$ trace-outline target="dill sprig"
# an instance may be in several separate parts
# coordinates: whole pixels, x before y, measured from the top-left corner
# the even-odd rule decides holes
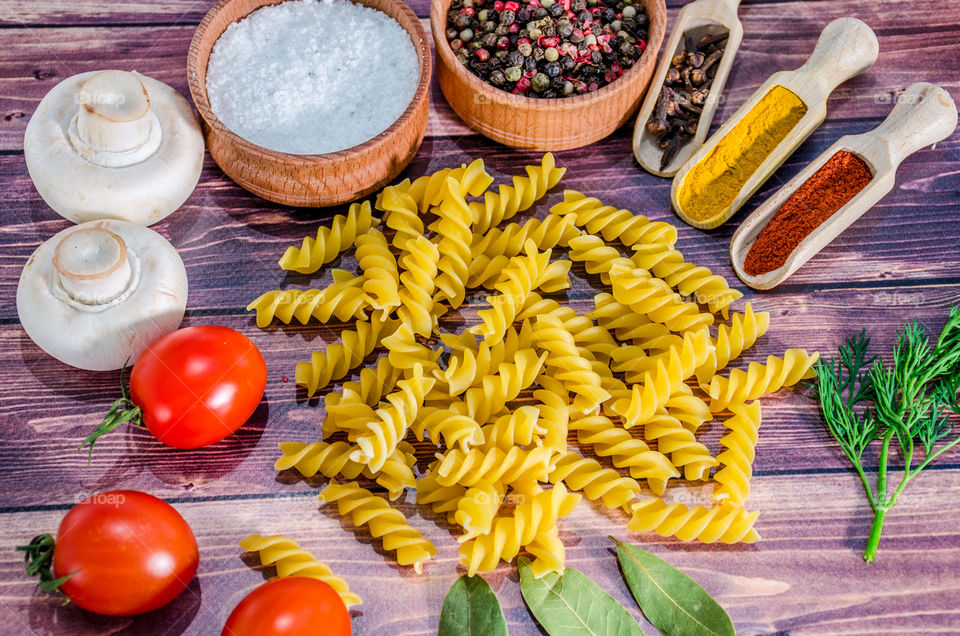
[[[916,321],[908,323],[898,335],[890,365],[880,357],[867,357],[870,340],[865,330],[839,347],[837,359],[821,359],[816,368],[817,380],[816,387],[825,424],[858,474],[874,513],[874,520],[864,554],[866,562],[872,562],[876,555],[886,513],[894,506],[908,483],[939,456],[960,442],[960,435],[954,436],[954,424],[949,414],[960,414],[958,395],[960,388],[960,306],[953,306],[937,342],[931,343],[924,327]],[[876,485],[872,484],[863,463],[865,450],[874,441],[880,441]],[[903,463],[899,483],[893,489],[890,464],[897,447]]]

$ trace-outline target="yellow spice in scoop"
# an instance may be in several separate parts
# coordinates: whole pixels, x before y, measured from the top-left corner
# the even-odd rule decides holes
[[[706,221],[718,216],[730,206],[743,186],[807,112],[807,107],[799,97],[784,87],[776,85],[716,144],[713,150],[689,171],[678,188],[677,197],[682,211],[694,221]]]

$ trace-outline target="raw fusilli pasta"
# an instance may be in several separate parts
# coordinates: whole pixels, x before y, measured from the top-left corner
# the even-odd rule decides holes
[[[727,317],[729,305],[743,296],[742,292],[730,288],[725,279],[715,274],[706,267],[697,266],[684,260],[683,255],[667,243],[635,245],[634,250],[633,261],[639,267],[662,279],[669,285],[676,288],[682,296],[695,296],[697,303],[706,304],[713,313],[722,312],[723,316]]]
[[[720,325],[715,343],[716,349],[696,371],[697,378],[700,385],[706,387],[717,371],[723,369],[733,360],[737,358],[747,349],[753,346],[758,338],[768,330],[770,317],[768,312],[754,313],[751,304],[747,302],[743,314],[736,313],[732,316],[730,325]]]
[[[648,441],[656,441],[658,450],[669,455],[674,466],[683,471],[685,479],[693,481],[703,480],[708,477],[710,469],[718,463],[704,444],[697,440],[693,432],[683,426],[679,420],[660,410],[643,425],[644,435]],[[658,477],[647,480],[653,490],[659,494],[664,491],[665,483],[661,484]]]
[[[390,251],[385,237],[379,230],[371,229],[367,233],[357,237],[356,244],[356,255],[359,266],[364,276],[363,289],[369,299],[370,304],[376,309],[382,310],[387,314],[400,305],[399,288],[399,273],[396,259]]]
[[[474,232],[482,233],[517,214],[528,209],[558,183],[567,169],[557,167],[552,154],[546,152],[540,165],[531,165],[525,166],[526,177],[514,176],[512,186],[500,185],[497,192],[485,192],[483,202],[471,202],[470,207],[472,215]]]
[[[532,385],[543,367],[546,357],[545,353],[538,356],[533,349],[522,349],[515,354],[512,362],[504,362],[499,365],[497,373],[484,376],[480,381],[480,386],[471,388],[465,392],[463,401],[466,405],[466,413],[478,422],[485,423],[489,421],[490,417],[504,408],[508,402],[516,398],[522,390]]]
[[[411,430],[419,441],[423,441],[426,433],[432,442],[439,446],[441,441],[448,448],[459,447],[465,451],[474,446],[483,444],[485,439],[480,425],[472,418],[465,414],[451,408],[440,408],[426,405],[420,412],[417,418],[411,426]]]
[[[397,316],[404,324],[408,325],[413,333],[426,338],[431,336],[436,326],[433,297],[439,252],[436,246],[427,238],[420,236],[407,244],[409,250],[401,257],[399,265],[405,270],[400,275],[399,299],[401,304],[397,311]]]
[[[344,330],[341,334],[341,343],[329,345],[325,351],[315,351],[311,357],[311,361],[298,363],[295,370],[295,383],[304,386],[307,390],[308,395],[312,396],[318,389],[326,387],[331,381],[342,378],[351,370],[362,364],[364,358],[371,353],[380,343],[381,339],[393,333],[400,324],[394,320],[384,320],[375,310],[369,322],[357,322],[355,330]]]
[[[715,321],[712,314],[700,312],[696,304],[685,302],[662,280],[650,277],[646,271],[641,269],[630,270],[615,265],[611,268],[610,275],[614,298],[619,302],[630,307],[635,312],[644,314],[652,320],[665,325],[672,331],[680,332],[704,329]]]
[[[709,509],[703,506],[688,507],[680,503],[668,504],[659,498],[650,498],[632,505],[632,517],[627,527],[633,531],[642,532],[655,531],[663,537],[675,536],[682,541],[697,539],[706,543],[722,542],[730,544],[739,542],[752,543],[759,540],[759,534],[752,528],[758,516],[758,512],[749,513],[740,507],[725,502]]]
[[[566,190],[564,194],[564,200],[549,209],[552,214],[560,215],[575,214],[577,225],[584,228],[591,234],[602,236],[608,242],[618,241],[628,247],[641,243],[666,243],[673,245],[677,238],[677,229],[668,223],[650,221],[646,216],[636,215],[629,211],[604,205],[596,198],[588,197],[576,191]]]
[[[452,309],[456,309],[463,303],[471,256],[472,233],[470,228],[471,213],[459,184],[455,179],[447,178],[440,204],[434,211],[439,219],[430,227],[440,237],[438,247],[440,257],[437,265],[439,273],[436,283],[438,301],[447,301]]]
[[[571,261],[584,263],[587,274],[598,274],[603,283],[610,285],[610,269],[616,265],[633,270],[635,266],[631,260],[621,255],[619,250],[606,244],[602,238],[591,234],[583,234],[569,241],[570,250],[569,254]]]
[[[311,317],[324,323],[329,322],[333,316],[342,322],[354,318],[365,320],[369,304],[362,287],[365,280],[363,276],[355,276],[342,270],[333,270],[334,282],[324,289],[294,290],[275,290],[264,293],[247,306],[247,311],[256,310],[257,326],[262,329],[270,325],[274,318],[288,325],[295,317],[301,324],[307,324]]]
[[[565,387],[574,395],[573,407],[581,413],[594,413],[603,401],[607,400],[610,396],[603,388],[600,376],[593,372],[591,362],[582,355],[571,333],[565,329],[562,322],[556,317],[550,314],[541,314],[533,325],[532,336],[539,349],[547,354],[546,365],[552,376],[564,383]]]
[[[717,457],[720,466],[713,479],[720,485],[714,489],[714,498],[719,501],[725,500],[737,505],[743,505],[750,492],[750,481],[761,419],[761,408],[759,400],[748,404],[731,406],[734,416],[725,421],[724,426],[730,431],[719,441],[725,449]]]
[[[502,338],[534,290],[539,288],[549,292],[565,289],[571,284],[567,275],[570,265],[569,261],[550,262],[551,251],[538,252],[532,241],[528,240],[525,246],[525,254],[513,258],[495,288],[500,294],[486,298],[492,307],[478,311],[478,316],[482,323],[471,328],[471,332],[482,335],[485,341],[495,341]]]
[[[422,573],[422,563],[435,555],[435,547],[421,535],[419,531],[408,524],[404,515],[382,498],[361,487],[355,481],[342,484],[331,482],[319,495],[320,502],[336,503],[340,516],[349,516],[354,526],[368,526],[372,537],[382,539],[384,550],[395,551],[397,563],[404,566],[412,565],[417,573]]]
[[[650,449],[645,442],[632,436],[629,432],[618,427],[611,419],[599,414],[572,419],[569,430],[576,431],[578,442],[584,445],[591,446],[596,454],[601,457],[610,457],[616,468],[627,468],[634,479],[658,479],[663,481],[681,476],[678,471],[663,453]]]
[[[456,523],[462,527],[465,533],[457,539],[461,543],[490,532],[500,506],[503,493],[496,483],[482,480],[467,490],[457,503],[457,508],[454,515]]]
[[[457,448],[449,449],[439,457],[439,463],[435,471],[438,484],[448,486],[456,483],[469,487],[481,480],[495,481],[507,486],[516,482],[545,481],[552,466],[553,449],[543,447],[536,447],[529,450],[514,447],[505,452],[496,447],[485,451],[478,448],[473,448],[465,452]]]
[[[532,406],[522,406],[509,413],[496,418],[494,422],[483,427],[483,436],[487,447],[497,447],[505,451],[516,445],[523,446],[530,446],[539,441],[541,436],[547,431],[539,425],[539,410]]]
[[[248,552],[257,552],[263,566],[275,566],[279,578],[295,576],[313,578],[325,582],[335,590],[348,608],[362,603],[360,596],[350,591],[347,581],[333,573],[328,565],[318,560],[308,551],[302,548],[294,540],[282,535],[265,536],[251,533],[240,541],[240,548]]]
[[[711,398],[710,409],[715,412],[721,411],[733,405],[755,400],[765,394],[774,392],[782,388],[794,385],[803,379],[808,379],[814,376],[812,367],[818,359],[818,353],[808,354],[804,349],[788,349],[782,359],[772,355],[767,358],[766,364],[751,363],[746,371],[738,369],[732,370],[729,377],[716,376],[712,379],[708,392]]]
[[[370,201],[350,205],[346,216],[337,214],[334,218],[330,226],[321,226],[318,231],[316,237],[308,237],[304,239],[300,248],[289,247],[279,261],[280,269],[294,271],[303,274],[315,273],[319,268],[335,259],[340,253],[353,246],[357,237],[366,233],[380,221],[373,218]]]
[[[560,456],[547,480],[555,484],[562,482],[571,490],[580,491],[590,500],[602,502],[607,508],[618,508],[623,506],[641,492],[641,487],[635,479],[621,476],[617,471],[602,467],[596,460],[583,457],[575,451],[570,450]]]

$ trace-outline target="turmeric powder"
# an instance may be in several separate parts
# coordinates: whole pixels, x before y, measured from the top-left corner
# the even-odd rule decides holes
[[[708,155],[691,168],[678,188],[677,199],[682,211],[692,220],[703,222],[717,217],[729,209],[743,186],[807,112],[807,107],[799,97],[784,87],[776,85],[715,145]]]

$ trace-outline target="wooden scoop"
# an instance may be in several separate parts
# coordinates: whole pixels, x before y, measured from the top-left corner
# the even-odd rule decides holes
[[[694,152],[701,147],[709,131],[724,87],[743,37],[743,27],[736,13],[741,0],[698,0],[684,6],[679,14],[636,120],[633,141],[633,150],[638,163],[647,171],[657,176],[670,177],[674,176]],[[697,41],[705,35],[717,35],[728,32],[728,37],[706,100],[703,105],[695,136],[684,144],[667,166],[661,171],[661,162],[664,151],[659,148],[657,135],[649,134],[646,125],[655,108],[673,57],[682,50],[688,35]]]
[[[767,180],[825,119],[827,99],[836,87],[870,67],[877,59],[879,48],[876,36],[866,24],[857,19],[848,17],[835,20],[825,27],[808,61],[797,70],[779,72],[772,75],[690,159],[675,177],[672,184],[671,195],[674,208],[680,218],[690,225],[702,229],[713,229],[728,220]],[[808,108],[800,120],[743,185],[731,204],[709,219],[694,219],[680,206],[678,192],[692,168],[708,156],[739,121],[777,85],[793,92]]]
[[[731,258],[734,269],[741,280],[753,289],[771,289],[785,280],[893,189],[897,167],[906,157],[923,148],[949,137],[957,127],[958,115],[955,103],[944,89],[928,83],[915,83],[907,89],[885,121],[877,128],[864,134],[845,136],[840,139],[751,214],[734,235],[731,242]],[[848,151],[858,156],[866,162],[873,176],[869,184],[845,205],[803,239],[780,268],[757,276],[748,275],[744,269],[744,261],[757,236],[791,195],[839,151]]]

